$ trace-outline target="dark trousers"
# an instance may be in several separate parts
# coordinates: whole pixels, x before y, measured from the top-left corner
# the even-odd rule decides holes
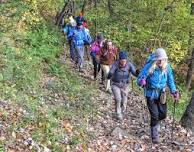
[[[165,104],[161,104],[158,98],[158,100],[149,99],[151,98],[147,97],[147,104],[151,117],[151,121],[150,126],[153,127],[157,125],[159,121],[160,121],[166,118],[167,114],[167,106],[165,102]]]
[[[96,58],[93,57],[92,59],[93,63],[94,74],[93,72],[94,76],[94,78],[96,78],[98,73],[99,73],[100,69],[100,64],[96,62]]]
[[[103,70],[101,70],[101,80],[103,84],[105,80],[105,75]]]

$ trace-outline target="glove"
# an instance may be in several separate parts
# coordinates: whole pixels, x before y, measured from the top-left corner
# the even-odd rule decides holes
[[[172,93],[173,96],[176,102],[177,101],[180,99],[180,93],[178,91],[174,91],[176,92]]]
[[[146,85],[146,81],[143,77],[140,81],[140,85],[141,87],[145,87]]]

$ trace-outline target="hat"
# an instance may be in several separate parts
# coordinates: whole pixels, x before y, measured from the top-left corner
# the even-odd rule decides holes
[[[160,48],[156,49],[154,54],[155,54],[154,60],[159,60],[168,59],[167,55],[164,49],[163,48]]]
[[[119,54],[119,60],[127,59],[127,55],[126,51],[120,51]]]
[[[103,40],[104,38],[102,34],[98,34],[100,35],[97,35],[97,40]]]

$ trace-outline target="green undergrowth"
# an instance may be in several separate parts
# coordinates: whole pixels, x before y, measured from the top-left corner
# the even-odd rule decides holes
[[[19,1],[3,3],[0,7],[1,18],[0,51],[0,100],[8,102],[11,107],[11,111],[7,112],[6,109],[1,108],[2,120],[11,125],[7,129],[6,140],[12,139],[11,134],[13,132],[19,133],[19,130],[23,129],[32,128],[28,133],[32,136],[32,139],[43,147],[45,146],[56,152],[63,151],[64,145],[60,143],[66,135],[72,133],[69,144],[72,148],[81,142],[87,141],[88,137],[86,131],[89,117],[94,113],[95,105],[89,101],[94,91],[96,85],[90,84],[86,84],[85,80],[72,71],[67,69],[68,65],[60,62],[60,57],[63,52],[64,37],[53,24],[48,24],[45,20],[40,17],[41,22],[34,25],[29,24],[22,20],[22,16],[29,6]],[[12,113],[20,113],[17,120],[9,121]],[[0,151],[8,147],[6,147],[4,140],[0,139]],[[14,145],[17,139],[9,141]],[[66,129],[68,125],[72,126],[71,130]]]
[[[191,99],[192,91],[188,92],[190,91],[184,91],[187,89],[182,85],[178,86],[177,88],[179,91],[181,96],[179,101],[177,103],[176,101],[175,108],[175,114],[174,111],[174,100],[171,95],[171,97],[169,97],[168,101],[168,105],[169,113],[172,117],[174,115],[176,120],[179,121],[181,120],[181,118],[183,115],[185,111],[187,106],[189,103]]]

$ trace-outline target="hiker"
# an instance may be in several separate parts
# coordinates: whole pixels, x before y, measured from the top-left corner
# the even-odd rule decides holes
[[[82,22],[78,22],[77,25],[77,26],[73,32],[73,43],[75,48],[76,58],[76,64],[78,64],[79,70],[80,72],[84,72],[83,70],[84,54],[84,45],[85,43],[89,44],[91,43],[91,39],[88,38],[91,38],[89,34],[90,33],[86,33],[82,25]]]
[[[102,34],[98,34],[96,40],[97,41],[95,41],[91,44],[90,51],[90,55],[92,59],[94,71],[93,76],[94,76],[94,80],[96,80],[97,74],[99,73],[100,69],[100,65],[101,64],[97,63],[96,58],[96,54],[99,53],[100,49],[103,47],[104,39],[103,35]]]
[[[75,19],[78,24],[78,22],[82,23],[82,26],[87,34],[88,35],[90,35],[88,27],[87,22],[84,16],[84,13],[81,11],[77,17]],[[89,46],[89,44],[85,43],[84,44],[84,49],[86,53],[87,60],[90,61]]]
[[[117,48],[114,47],[112,41],[108,40],[107,40],[104,45],[102,49],[97,53],[96,59],[98,63],[100,63],[102,71],[102,84],[104,83],[105,77],[106,79],[109,72],[111,66],[117,58],[117,52],[118,54]],[[109,91],[110,93],[110,80],[107,80],[106,85],[106,91]]]
[[[145,92],[145,96],[147,100],[147,104],[151,117],[151,124],[150,122],[151,130],[151,134],[152,142],[155,143],[160,143],[161,141],[159,137],[160,123],[161,120],[165,119],[167,114],[166,93],[166,86],[168,86],[170,90],[171,93],[176,101],[178,101],[180,95],[176,89],[175,82],[174,83],[173,73],[171,68],[168,62],[168,58],[164,49],[163,48],[159,48],[155,50],[154,55],[150,56],[150,57],[149,62],[145,64],[138,77],[137,82],[139,86],[143,87]]]
[[[111,79],[111,86],[112,90],[115,100],[115,109],[117,117],[118,120],[122,120],[126,110],[128,93],[129,93],[129,83],[131,75],[131,72],[136,78],[138,74],[138,72],[132,63],[127,60],[127,55],[126,51],[122,51],[120,52],[119,53],[119,60],[117,61],[115,61],[110,70],[107,77],[109,79]]]
[[[75,60],[75,52],[73,43],[72,39],[73,41],[73,31],[75,30],[76,24],[76,23],[72,16],[71,16],[68,21],[69,23],[65,26],[64,31],[65,36],[66,34],[66,38],[68,42],[70,51],[70,58],[73,63]]]
[[[75,18],[76,22],[82,22],[83,27],[88,29],[88,27],[86,19],[84,17],[84,13],[82,12],[80,12],[78,16]]]

